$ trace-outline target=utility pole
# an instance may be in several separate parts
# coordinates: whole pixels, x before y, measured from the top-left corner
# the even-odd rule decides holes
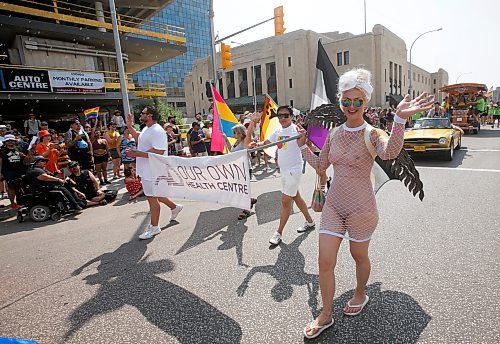
[[[212,56],[213,78],[214,82],[213,83],[215,87],[218,91],[219,88],[218,85],[218,81],[216,65],[215,37],[214,26],[214,20],[213,1],[215,0],[210,0],[210,4],[209,13],[211,28],[211,40]]]
[[[114,0],[109,0],[110,9],[113,31],[115,48],[118,68],[122,98],[124,113],[127,114],[131,113],[128,95],[127,82],[123,60],[120,39],[120,35],[118,29],[116,13],[116,9]]]

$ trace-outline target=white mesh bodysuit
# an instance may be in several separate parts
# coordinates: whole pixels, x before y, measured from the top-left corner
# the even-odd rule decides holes
[[[367,122],[356,128],[349,128],[344,124],[327,139],[319,157],[314,154],[307,148],[302,151],[307,162],[318,171],[325,171],[332,163],[334,170],[333,183],[329,190],[321,216],[320,233],[333,235],[359,242],[370,240],[378,222],[378,213],[373,189],[370,176],[374,160],[365,143],[364,134]],[[370,140],[374,147],[378,156],[383,160],[394,159],[402,149],[404,137],[404,124],[394,122],[391,134],[389,139],[376,130],[372,130],[370,134]]]

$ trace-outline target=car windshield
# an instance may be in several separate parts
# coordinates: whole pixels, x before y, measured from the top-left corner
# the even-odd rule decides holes
[[[445,118],[423,118],[425,119],[420,119],[416,121],[413,127],[415,129],[445,129],[452,128],[451,124],[449,119]]]

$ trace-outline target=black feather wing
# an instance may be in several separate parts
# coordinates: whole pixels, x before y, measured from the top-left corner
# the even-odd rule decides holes
[[[418,193],[418,198],[422,201],[424,197],[423,183],[420,179],[419,173],[415,166],[414,162],[406,151],[402,149],[398,156],[394,159],[384,160],[377,156],[374,161],[382,168],[390,179],[391,180],[401,180],[411,193],[416,197]]]
[[[306,126],[311,125],[316,126],[320,126],[329,129],[340,125],[346,121],[346,118],[344,114],[341,110],[338,104],[324,104],[317,107],[313,110],[306,116],[305,121]]]

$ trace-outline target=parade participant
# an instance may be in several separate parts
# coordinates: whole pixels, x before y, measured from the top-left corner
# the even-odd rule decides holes
[[[52,136],[48,130],[41,130],[38,134],[40,141],[35,147],[36,155],[41,156],[48,159],[48,161],[45,167],[46,170],[52,173],[59,171],[57,161],[58,163],[59,152],[55,144],[52,143]]]
[[[475,104],[475,113],[480,116],[480,124],[482,125],[486,125],[486,120],[487,114],[485,110],[486,110],[487,103],[483,96],[484,95],[478,94],[476,101],[472,103]]]
[[[252,143],[256,144],[252,142],[252,133],[256,122],[252,120],[252,124],[250,125],[248,130],[244,125],[240,124],[235,125],[231,128],[235,141],[232,146],[226,135],[223,135],[225,142],[226,147],[229,152],[234,152],[249,148]],[[247,210],[243,210],[241,214],[238,216],[238,220],[242,220],[245,219],[251,215],[251,212]],[[250,206],[250,210],[257,203],[257,199],[251,197]]]
[[[203,134],[205,137],[204,144],[205,142],[206,150],[208,155],[214,155],[211,153],[211,149],[212,129],[212,122],[210,121],[204,121],[205,125],[202,129]]]
[[[363,69],[353,69],[340,77],[338,86],[341,108],[347,119],[338,129],[331,132],[318,158],[309,148],[305,137],[300,138],[298,142],[307,162],[318,171],[324,171],[332,164],[334,168],[333,182],[328,194],[321,217],[319,245],[319,276],[323,307],[319,317],[304,328],[305,338],[315,338],[327,328],[333,325],[332,306],[335,289],[335,281],[334,270],[340,245],[343,239],[349,240],[351,254],[355,262],[357,283],[354,295],[343,309],[344,314],[352,316],[358,314],[363,310],[369,299],[365,291],[371,268],[368,252],[369,243],[378,221],[378,213],[370,177],[374,160],[367,145],[371,144],[381,160],[393,159],[400,153],[403,144],[405,123],[407,118],[415,113],[430,108],[435,98],[424,92],[413,101],[407,94],[395,110],[394,124],[389,138],[381,131],[373,128],[368,134],[369,144],[365,140],[365,131],[368,125],[363,119],[364,108],[370,100],[373,89],[371,82],[371,73]]]
[[[108,124],[108,131],[104,134],[104,138],[105,138],[108,144],[108,151],[110,156],[112,160],[113,168],[113,179],[117,179],[121,178],[120,172],[121,166],[121,156],[119,143],[120,137],[120,133],[116,130],[117,126],[115,123],[112,122]]]
[[[492,128],[494,127],[495,121],[496,119],[497,121],[497,128],[500,128],[500,102],[497,102],[494,106],[494,110],[493,119]]]
[[[277,155],[279,162],[282,188],[281,209],[280,222],[277,230],[269,241],[273,245],[278,245],[281,241],[284,228],[289,218],[291,211],[293,201],[304,215],[306,222],[296,230],[300,233],[315,228],[315,224],[308,210],[308,208],[299,191],[300,180],[302,175],[303,161],[299,147],[296,139],[285,143],[278,144]],[[277,110],[277,115],[282,128],[275,131],[271,135],[268,140],[262,142],[258,142],[257,146],[272,143],[298,135],[298,130],[296,125],[292,123],[293,113],[292,107],[288,106],[280,106]]]
[[[106,205],[105,194],[100,188],[97,180],[93,173],[87,170],[81,170],[78,162],[74,161],[68,166],[71,173],[69,177],[74,183],[73,191],[77,194],[75,195],[80,198],[85,203],[85,207],[88,207],[96,205]]]
[[[18,209],[21,207],[15,203],[15,189],[13,182],[24,175],[27,169],[27,166],[30,162],[31,156],[27,153],[21,151],[16,145],[16,140],[15,136],[11,134],[7,134],[4,138],[3,145],[0,150],[0,179],[6,182],[7,186],[7,192],[11,205],[11,209]]]
[[[165,130],[167,135],[168,153],[168,155],[172,156],[176,156],[177,154],[176,145],[175,147],[176,140],[174,137],[173,129],[171,124],[169,123],[168,122],[165,126]]]
[[[145,230],[139,237],[141,239],[148,239],[162,232],[158,225],[160,217],[160,202],[168,206],[171,210],[171,214],[170,221],[175,220],[182,209],[183,205],[174,203],[170,198],[164,197],[155,197],[153,194],[153,184],[151,172],[148,161],[148,152],[163,155],[168,151],[166,132],[157,122],[160,116],[156,108],[152,106],[146,106],[140,114],[140,121],[145,124],[141,132],[136,131],[133,126],[133,114],[127,115],[127,127],[130,132],[137,143],[137,150],[128,150],[126,153],[127,156],[136,158],[136,163],[137,173],[141,178],[141,183],[149,204],[151,216],[150,223]]]
[[[70,129],[66,132],[65,137],[65,141],[68,148],[68,152],[71,160],[79,162],[81,167],[88,170],[92,170],[93,168],[92,146],[91,145],[90,138],[87,134],[82,128],[81,122],[77,119],[74,119],[71,123]]]
[[[107,180],[107,169],[109,157],[108,147],[107,140],[102,137],[102,132],[94,128],[93,130],[92,143],[94,162],[97,176],[100,182],[101,186],[108,184],[112,184]]]

